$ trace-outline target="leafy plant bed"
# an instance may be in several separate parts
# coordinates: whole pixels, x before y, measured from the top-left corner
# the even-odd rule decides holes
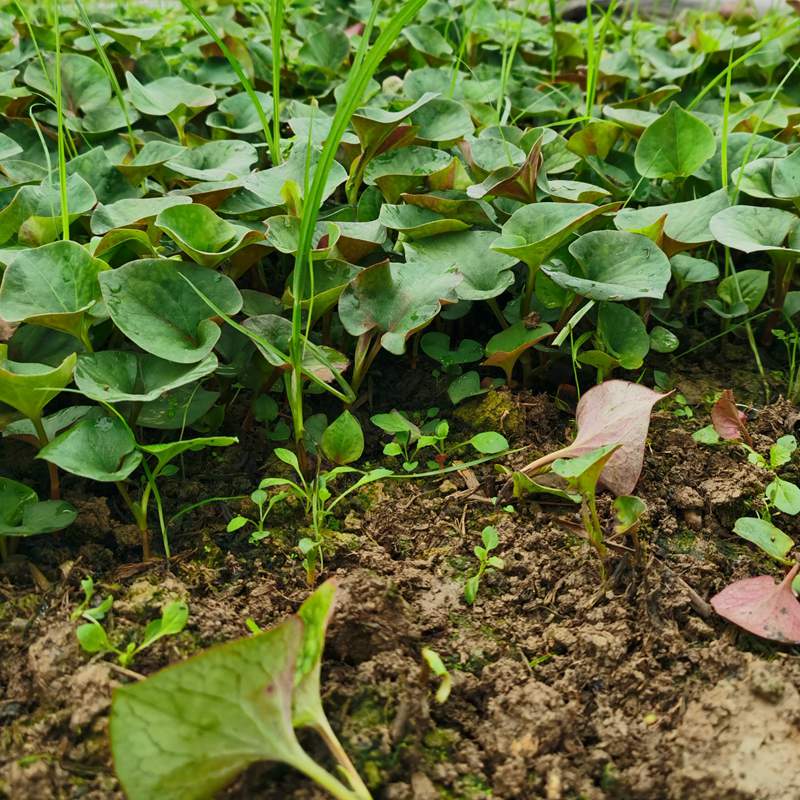
[[[514,514],[456,495],[464,486],[461,478],[399,484],[380,484],[345,510],[339,544],[325,570],[340,583],[340,600],[328,637],[323,683],[330,719],[368,784],[378,796],[395,797],[563,797],[718,797],[721,792],[779,798],[796,789],[769,766],[796,748],[798,650],[768,645],[746,634],[734,635],[720,618],[699,612],[687,585],[703,599],[753,569],[752,551],[729,532],[733,521],[765,483],[765,473],[728,451],[711,450],[694,441],[672,407],[653,416],[650,451],[638,490],[651,511],[643,535],[651,556],[646,568],[624,563],[603,590],[590,549],[561,519],[577,523],[575,512],[548,504],[526,503]],[[31,555],[53,581],[45,592],[26,585],[27,575],[4,580],[3,628],[4,748],[11,758],[1,771],[7,796],[121,796],[110,771],[106,732],[110,688],[131,679],[107,660],[85,660],[68,614],[81,598],[78,579],[93,574],[99,591],[114,594],[113,634],[129,636],[170,600],[184,600],[192,611],[185,631],[143,653],[132,668],[145,674],[218,642],[243,636],[248,617],[264,628],[293,612],[308,593],[304,571],[288,545],[294,537],[290,519],[276,526],[274,538],[253,547],[241,535],[227,534],[220,507],[208,506],[182,528],[173,565],[125,566],[130,551],[113,543],[114,517],[105,498],[84,501],[75,530],[59,548],[41,546]],[[568,420],[546,396],[522,393],[502,400],[517,418],[516,438],[544,452],[558,447]],[[319,797],[292,771],[265,765],[251,768],[224,797]],[[497,528],[504,568],[485,575],[473,606],[463,600],[464,584],[472,569],[472,548],[486,524]],[[780,403],[757,411],[749,425],[758,448],[790,430],[795,411]],[[190,495],[248,486],[250,470],[231,461],[219,467],[219,483],[191,473],[183,490]],[[423,666],[421,648],[435,649],[452,677],[452,690],[445,704],[434,701],[438,680]],[[772,736],[769,752],[746,747],[755,725]],[[610,499],[601,498],[601,518],[610,518]],[[479,480],[493,482],[490,469],[477,469]]]
[[[800,399],[798,258],[800,21],[785,8],[760,15],[687,11],[667,19],[644,19],[636,4],[592,6],[576,21],[559,18],[559,4],[485,0],[223,4],[126,7],[121,13],[75,4],[0,9],[0,753],[0,797],[233,798],[651,800],[776,800],[800,795],[797,775],[784,767],[798,754],[800,706],[800,489],[796,402]]]

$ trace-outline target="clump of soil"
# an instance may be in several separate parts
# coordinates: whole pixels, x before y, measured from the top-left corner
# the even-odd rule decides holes
[[[376,797],[385,800],[532,800],[783,800],[800,795],[794,762],[800,746],[800,651],[772,646],[737,631],[707,612],[704,601],[733,579],[776,569],[730,531],[733,521],[756,501],[770,477],[732,447],[710,448],[694,443],[688,426],[666,406],[654,416],[644,470],[637,492],[648,504],[643,561],[624,551],[612,556],[609,585],[601,587],[596,557],[576,531],[576,510],[541,497],[521,502],[513,514],[496,507],[476,493],[465,498],[463,478],[452,472],[445,481],[387,482],[370,487],[337,514],[350,546],[338,548],[325,564],[340,586],[337,611],[329,632],[323,675],[324,702],[334,727]],[[184,634],[161,640],[132,666],[144,675],[216,642],[246,634],[246,617],[266,627],[294,611],[310,591],[293,547],[303,522],[294,512],[275,519],[273,535],[256,545],[223,531],[232,510],[213,504],[181,519],[172,545],[180,554],[170,565],[132,566],[129,545],[114,530],[124,523],[106,497],[81,502],[84,537],[37,542],[27,551],[51,582],[46,592],[35,586],[24,568],[0,579],[0,651],[0,798],[122,798],[111,768],[106,734],[110,691],[131,677],[108,662],[80,653],[69,614],[80,599],[79,579],[91,573],[102,592],[116,597],[112,628],[122,638],[136,633],[169,599],[186,598],[192,614]],[[564,444],[571,420],[543,395],[496,393],[465,406],[458,424],[503,430],[514,445],[532,446],[508,460],[513,464]],[[302,777],[281,765],[259,764],[247,771],[224,795],[228,799],[308,800],[325,796]],[[200,465],[184,485],[166,489],[187,502],[254,486],[257,455],[217,468],[228,488],[220,493]],[[473,607],[463,602],[463,581],[477,566],[471,550],[486,524],[498,528],[505,569],[486,574]],[[760,450],[792,428],[796,410],[779,403],[752,415],[751,429]],[[437,650],[453,676],[452,696],[440,706],[420,658],[423,645]],[[494,470],[486,465],[474,471],[491,496]],[[608,520],[611,498],[602,497],[601,512]],[[310,737],[303,742],[315,753],[319,744]]]

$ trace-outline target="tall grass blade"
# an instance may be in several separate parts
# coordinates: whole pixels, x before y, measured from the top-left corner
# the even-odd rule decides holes
[[[269,121],[259,101],[254,89],[241,64],[222,39],[205,18],[195,7],[190,0],[179,0],[182,4],[201,26],[217,45],[235,73],[250,100],[262,126],[265,140],[269,149],[273,165],[280,163],[279,142],[275,141],[270,130]]]
[[[312,239],[318,217],[325,184],[340,143],[352,116],[359,105],[369,82],[383,59],[405,26],[411,22],[427,0],[407,0],[393,15],[372,46],[369,42],[379,7],[379,0],[376,0],[365,28],[342,96],[340,100],[311,182],[305,195],[298,239],[292,289],[293,293],[291,359],[292,367],[291,383],[287,382],[287,389],[291,389],[289,400],[293,418],[296,443],[301,446],[304,428],[302,404],[302,384],[301,379],[303,351],[307,339],[302,336],[302,304],[311,255]]]
[[[88,30],[100,62],[108,77],[123,114],[128,132],[129,142],[132,154],[136,156],[137,150],[136,142],[132,127],[128,106],[125,100],[122,89],[108,57],[95,32],[91,21],[81,0],[75,0],[76,6],[85,26]]]
[[[70,236],[69,227],[65,141],[65,132],[63,106],[61,61],[60,3],[56,0],[53,26],[55,39],[55,92],[56,110],[58,121],[58,162],[61,212],[62,232],[63,240],[69,240]]]
[[[272,0],[270,10],[272,61],[273,132],[272,136],[275,147],[272,155],[274,165],[281,162],[280,142],[280,97],[282,54],[282,32],[284,16],[284,0]]]

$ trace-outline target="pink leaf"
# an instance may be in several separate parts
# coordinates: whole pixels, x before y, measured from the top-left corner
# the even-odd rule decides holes
[[[364,28],[364,23],[359,22],[352,25],[346,28],[344,32],[350,38],[357,35],[362,35]]]
[[[711,415],[713,427],[722,439],[744,441],[751,445],[752,441],[746,427],[746,417],[744,413],[738,410],[732,390],[726,389],[712,408]]]
[[[640,476],[643,465],[645,444],[653,405],[666,396],[639,384],[621,380],[610,380],[592,388],[579,401],[576,413],[578,432],[574,442],[561,450],[549,454],[526,466],[522,471],[530,472],[559,458],[568,458],[580,456],[605,445],[620,444],[620,448],[609,461],[601,476],[601,482],[616,495],[627,495],[632,493]]]
[[[764,638],[785,643],[800,644],[800,602],[796,599],[792,590],[792,582],[800,569],[800,563],[794,566],[777,586],[771,576],[761,576],[737,581],[725,588],[711,599],[711,605],[720,616],[748,631]]]

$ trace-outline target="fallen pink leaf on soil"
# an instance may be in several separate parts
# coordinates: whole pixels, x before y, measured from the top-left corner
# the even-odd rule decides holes
[[[780,584],[776,584],[771,576],[760,576],[737,581],[725,588],[711,599],[711,605],[720,616],[744,629],[761,637],[775,641],[796,644],[800,643],[800,604],[792,591],[792,582],[800,569],[800,562],[789,571]]]
[[[711,417],[714,429],[721,438],[727,440],[742,440],[751,445],[752,441],[746,426],[746,415],[737,408],[732,390],[726,389],[712,408]]]
[[[523,468],[522,472],[530,472],[561,458],[572,458],[586,454],[600,447],[613,444],[621,444],[620,448],[609,461],[601,476],[601,483],[616,495],[627,495],[632,493],[639,479],[643,465],[645,444],[653,406],[668,394],[659,393],[639,384],[621,380],[611,380],[594,387],[584,394],[577,406],[576,417],[578,432],[573,443],[566,447],[542,457]]]

